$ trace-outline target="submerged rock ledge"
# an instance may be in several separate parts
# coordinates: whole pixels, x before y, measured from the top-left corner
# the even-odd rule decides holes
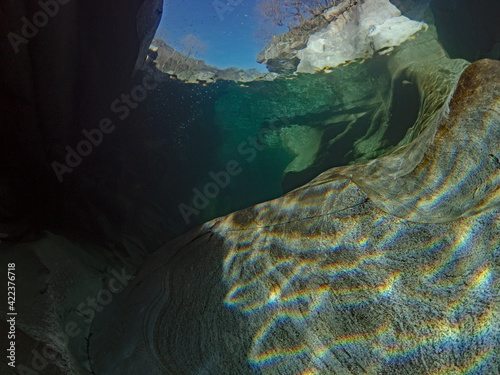
[[[414,141],[392,154],[361,165],[335,168],[324,173],[308,184],[278,199],[214,220],[168,244],[147,261],[132,286],[122,293],[93,323],[89,351],[93,369],[100,374],[396,374],[497,374],[500,366],[500,299],[499,295],[500,199],[500,61],[482,60],[469,66],[462,75],[450,100],[434,113],[435,117]]]

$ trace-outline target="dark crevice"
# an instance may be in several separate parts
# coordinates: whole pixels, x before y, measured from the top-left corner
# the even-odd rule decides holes
[[[393,90],[393,99],[391,109],[391,115],[385,137],[390,145],[397,145],[405,136],[407,132],[415,123],[417,121],[420,110],[421,102],[418,87],[412,82],[406,79],[402,76],[394,81]]]

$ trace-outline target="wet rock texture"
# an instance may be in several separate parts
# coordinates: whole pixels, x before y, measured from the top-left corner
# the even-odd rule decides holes
[[[414,141],[392,154],[361,165],[335,168],[322,174],[310,183],[282,197],[210,222],[168,244],[148,261],[131,287],[122,293],[93,323],[89,350],[93,369],[100,374],[397,374],[499,374],[500,354],[499,313],[500,185],[500,62],[483,59],[469,66],[461,76],[452,95],[438,109],[430,106],[425,127]]]

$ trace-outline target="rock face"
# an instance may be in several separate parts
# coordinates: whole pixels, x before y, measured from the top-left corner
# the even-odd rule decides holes
[[[408,39],[414,34],[426,26],[425,24],[411,20],[401,14],[399,10],[387,0],[365,0],[356,5],[332,22],[324,29],[310,36],[306,47],[297,53],[300,62],[297,68],[298,72],[312,73],[316,71],[338,66],[347,62],[372,57],[374,53],[387,53]]]
[[[339,4],[326,9],[320,14],[310,19],[306,20],[300,25],[294,27],[287,33],[273,37],[272,41],[267,45],[265,49],[258,54],[257,62],[265,64],[270,72],[284,73],[289,74],[295,72],[300,61],[296,52],[306,47],[309,37],[316,32],[328,26],[329,23],[339,18],[357,4],[357,1],[351,0],[339,1]]]
[[[401,11],[388,0],[363,0],[355,2],[351,1],[344,2],[327,10],[318,21],[313,20],[314,27],[310,27],[303,31],[290,32],[274,38],[272,42],[259,55],[257,61],[261,63],[265,63],[271,72],[288,73],[298,72],[311,73],[328,68],[332,68],[357,59],[365,59],[371,57],[376,53],[382,54],[390,52],[396,46],[400,45],[420,30],[427,27],[424,23],[411,20],[405,16],[401,15]]]
[[[430,3],[435,19],[435,23],[438,29],[439,38],[444,47],[452,58],[462,58],[472,61],[482,58],[500,59],[500,28],[498,22],[498,14],[500,14],[500,2],[493,0],[478,0],[473,3],[465,0],[434,0]],[[479,26],[470,27],[474,24]],[[453,13],[453,17],[449,16]]]
[[[93,323],[89,349],[94,372],[101,374],[398,374],[448,374],[452,373],[497,374],[500,363],[500,301],[499,297],[500,203],[500,62],[484,60],[468,66],[448,99],[441,107],[426,106],[428,121],[419,136],[411,143],[392,154],[362,165],[335,168],[322,174],[310,183],[282,197],[210,222],[168,244],[147,262],[132,286],[122,293]],[[436,69],[434,75],[428,72],[429,82],[447,74],[446,70]]]

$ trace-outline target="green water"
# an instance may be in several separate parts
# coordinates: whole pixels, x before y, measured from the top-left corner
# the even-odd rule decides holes
[[[391,126],[386,112],[381,116],[381,108],[389,109],[391,102],[390,90],[392,85],[387,65],[387,57],[376,57],[364,62],[358,62],[337,68],[328,73],[304,74],[267,81],[245,83],[221,82],[205,85],[168,81],[163,83],[148,104],[150,146],[168,160],[169,169],[156,192],[156,201],[166,209],[179,232],[209,220],[255,204],[275,198],[306,183],[322,172],[333,167],[375,158],[400,142],[406,133],[399,123]],[[401,113],[405,113],[405,106],[414,107],[419,95],[408,95],[408,104],[398,96]],[[236,170],[215,187],[213,175],[226,176],[228,163]]]

